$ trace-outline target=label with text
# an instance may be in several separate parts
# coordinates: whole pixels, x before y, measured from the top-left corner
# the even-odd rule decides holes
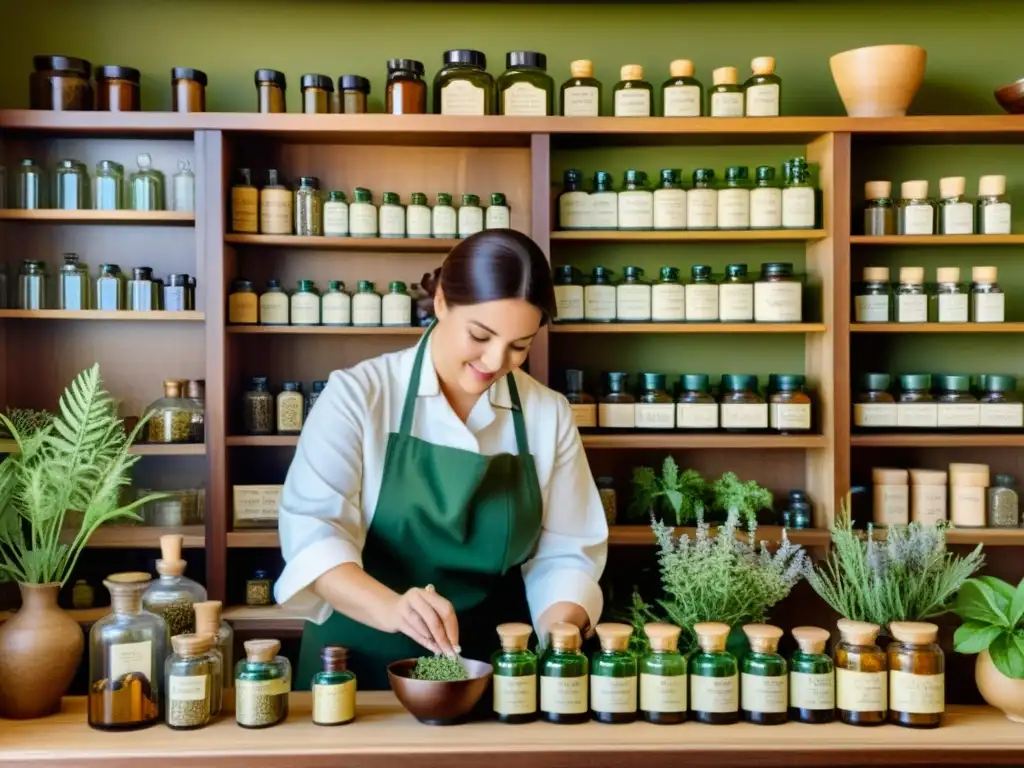
[[[685,674],[672,676],[648,674],[642,673],[640,677],[640,709],[645,712],[666,713],[687,712],[687,678]]]
[[[883,671],[877,672],[862,672],[843,669],[836,669],[836,688],[837,708],[853,712],[885,712],[887,708],[887,673]]]
[[[912,714],[936,714],[945,712],[945,683],[944,674],[922,675],[893,670],[889,671],[889,708],[893,711]]]
[[[739,708],[739,677],[735,674],[728,677],[709,677],[697,675],[690,675],[690,689],[691,709],[697,712],[714,713],[726,713],[737,712]]]
[[[534,713],[537,708],[537,677],[533,674],[520,676],[493,675],[493,703],[494,711],[500,715],[521,715]]]
[[[788,708],[788,679],[786,675],[776,676],[763,676],[744,673],[741,676],[741,705],[743,709],[750,712],[769,713],[785,713]]]
[[[540,676],[540,711],[563,715],[580,714],[587,712],[588,706],[588,700],[587,677],[562,677]]]
[[[833,710],[835,706],[835,679],[832,673],[822,673],[818,674],[790,672],[790,707],[813,710]]]

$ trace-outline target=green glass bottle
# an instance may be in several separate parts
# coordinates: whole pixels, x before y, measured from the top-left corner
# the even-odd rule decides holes
[[[678,650],[678,640],[682,629],[674,625],[661,623],[648,623],[643,627],[651,649],[639,663],[640,693],[640,714],[645,721],[656,724],[677,724],[685,721],[687,712],[687,659]]]
[[[789,178],[785,181],[782,196],[782,227],[788,229],[812,229],[816,226],[818,208],[816,191],[811,183],[811,174],[805,158],[799,157],[789,161]]]
[[[496,83],[499,111],[500,115],[523,116],[549,116],[554,114],[553,105],[554,84],[552,78],[546,73],[546,58],[544,54],[532,51],[514,51],[506,53],[506,71],[498,78]]]
[[[558,225],[560,230],[578,230],[591,228],[590,195],[582,188],[582,173],[577,169],[566,169],[563,175],[563,190],[558,199]]]
[[[593,190],[589,196],[589,211],[590,221],[589,228],[600,230],[614,230],[618,228],[618,193],[614,190],[612,174],[605,171],[596,171],[593,180]]]
[[[311,683],[312,701],[312,720],[314,724],[326,726],[342,725],[352,722],[355,718],[356,677],[347,667],[348,649],[339,645],[327,645],[322,648],[321,657],[323,669],[315,674]]]
[[[549,647],[542,656],[540,664],[540,717],[546,721],[559,724],[583,723],[589,719],[588,704],[588,660],[580,649],[582,642],[579,630],[576,626],[566,623],[557,623],[551,626]]]
[[[433,114],[440,114],[470,116],[491,115],[495,114],[495,82],[486,69],[486,55],[479,51],[465,49],[447,50],[443,56],[443,67],[436,74],[433,86]]]
[[[589,322],[614,322],[616,318],[616,287],[612,280],[613,271],[601,266],[596,266],[592,271],[591,277],[588,283],[584,285],[584,321]]]
[[[751,62],[752,74],[746,81],[744,85],[745,101],[745,114],[749,117],[767,117],[780,115],[781,92],[781,79],[775,72],[775,57],[764,56],[755,58]]]
[[[742,117],[744,113],[744,93],[738,82],[738,73],[735,67],[723,67],[713,70],[713,85],[709,93],[709,115],[713,117]]]
[[[561,102],[561,115],[571,117],[596,117],[601,115],[602,83],[593,77],[594,71],[593,62],[589,60],[577,60],[570,63],[570,78],[563,83],[560,88]]]
[[[703,95],[703,86],[694,76],[694,65],[691,60],[681,59],[672,61],[670,65],[670,77],[662,86],[662,115],[666,117],[698,117],[702,115]]]
[[[772,725],[785,723],[788,718],[788,681],[786,660],[776,651],[783,632],[777,627],[765,624],[748,624],[742,628],[750,644],[750,651],[743,659],[741,679],[741,703],[744,720],[755,724]]]
[[[632,626],[615,623],[601,623],[596,628],[601,648],[593,654],[591,665],[590,694],[590,706],[595,721],[612,724],[634,722],[637,716],[637,661],[628,648],[632,630]]]
[[[554,286],[556,309],[556,316],[553,321],[557,323],[570,322],[580,322],[584,320],[584,289],[581,275],[577,269],[571,265],[562,265],[554,268]]]
[[[799,647],[790,660],[790,700],[789,715],[791,720],[813,724],[829,723],[835,719],[835,678],[833,661],[826,651],[829,635],[828,631],[817,627],[804,626],[792,629],[792,634]]]
[[[639,65],[626,65],[621,67],[620,74],[621,79],[613,88],[614,106],[614,117],[649,117],[653,115],[653,86],[643,79],[643,67]]]
[[[493,675],[493,708],[499,721],[512,724],[529,722],[537,719],[537,657],[527,647],[533,629],[526,623],[507,623],[497,626],[501,647],[492,657]]]
[[[696,721],[708,724],[731,724],[739,721],[739,687],[737,659],[725,649],[730,630],[727,624],[715,622],[703,622],[695,625],[693,630],[696,635],[700,650],[691,656],[689,664],[691,712]]]

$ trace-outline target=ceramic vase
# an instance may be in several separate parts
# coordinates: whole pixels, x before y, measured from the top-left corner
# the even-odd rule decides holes
[[[19,584],[23,604],[16,614],[0,627],[0,718],[27,719],[47,716],[59,712],[62,699],[77,672],[84,648],[84,635],[81,627],[57,602],[60,583],[40,585]]]
[[[1002,674],[994,664],[988,651],[984,650],[978,656],[975,669],[975,679],[979,692],[988,704],[1003,711],[1007,718],[1018,723],[1024,723],[1024,679],[1013,679]]]

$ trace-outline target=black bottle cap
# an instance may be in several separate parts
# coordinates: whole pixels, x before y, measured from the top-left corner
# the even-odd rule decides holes
[[[253,391],[268,391],[268,376],[254,376],[249,378],[249,389]]]
[[[255,82],[258,87],[261,82],[270,82],[278,86],[283,89],[286,89],[286,77],[284,73],[276,70],[268,69],[257,69],[255,73]]]
[[[174,67],[171,71],[172,80],[177,79],[185,79],[192,80],[200,84],[201,86],[206,87],[208,83],[208,78],[205,72],[197,69],[186,67]]]
[[[55,55],[38,55],[33,58],[33,63],[35,71],[55,70],[69,71],[79,73],[88,78],[92,71],[92,64],[86,60],[80,58]]]
[[[95,74],[97,80],[104,79],[123,79],[138,84],[140,81],[140,71],[136,68],[111,65],[103,65],[96,68]]]
[[[392,59],[387,61],[387,68],[389,72],[396,71],[409,71],[420,76],[424,75],[425,69],[424,64],[420,61],[409,59]]]
[[[546,71],[546,55],[542,53],[531,51],[514,51],[506,53],[506,69],[529,67]]]
[[[747,264],[738,263],[726,265],[726,275],[731,278],[741,277],[745,277],[748,272]]]
[[[691,275],[693,279],[707,279],[711,277],[711,270],[710,266],[704,265],[693,265],[691,268]]]
[[[357,75],[351,74],[339,76],[339,91],[350,90],[360,91],[366,94],[370,94],[370,82],[367,78]]]
[[[444,65],[460,64],[474,66],[482,69],[486,69],[486,58],[485,54],[479,51],[468,49],[452,49],[445,52],[443,56]]]
[[[331,77],[321,74],[311,74],[303,74],[300,81],[300,86],[303,90],[307,88],[316,88],[324,90],[330,93],[334,93],[334,85]]]

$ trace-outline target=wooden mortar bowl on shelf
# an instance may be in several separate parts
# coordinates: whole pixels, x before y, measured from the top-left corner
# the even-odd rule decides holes
[[[419,722],[430,725],[451,725],[465,723],[487,689],[492,676],[493,668],[489,663],[467,659],[461,660],[470,676],[467,680],[445,682],[413,679],[411,674],[416,665],[416,659],[405,659],[393,662],[387,667],[391,687],[399,701]]]
[[[1006,112],[1012,114],[1024,114],[1024,77],[1014,82],[999,88],[994,91],[994,95],[997,101]]]
[[[848,115],[852,117],[900,117],[905,115],[923,81],[927,55],[925,49],[911,45],[879,45],[850,50],[831,56],[830,66],[834,81]]]

